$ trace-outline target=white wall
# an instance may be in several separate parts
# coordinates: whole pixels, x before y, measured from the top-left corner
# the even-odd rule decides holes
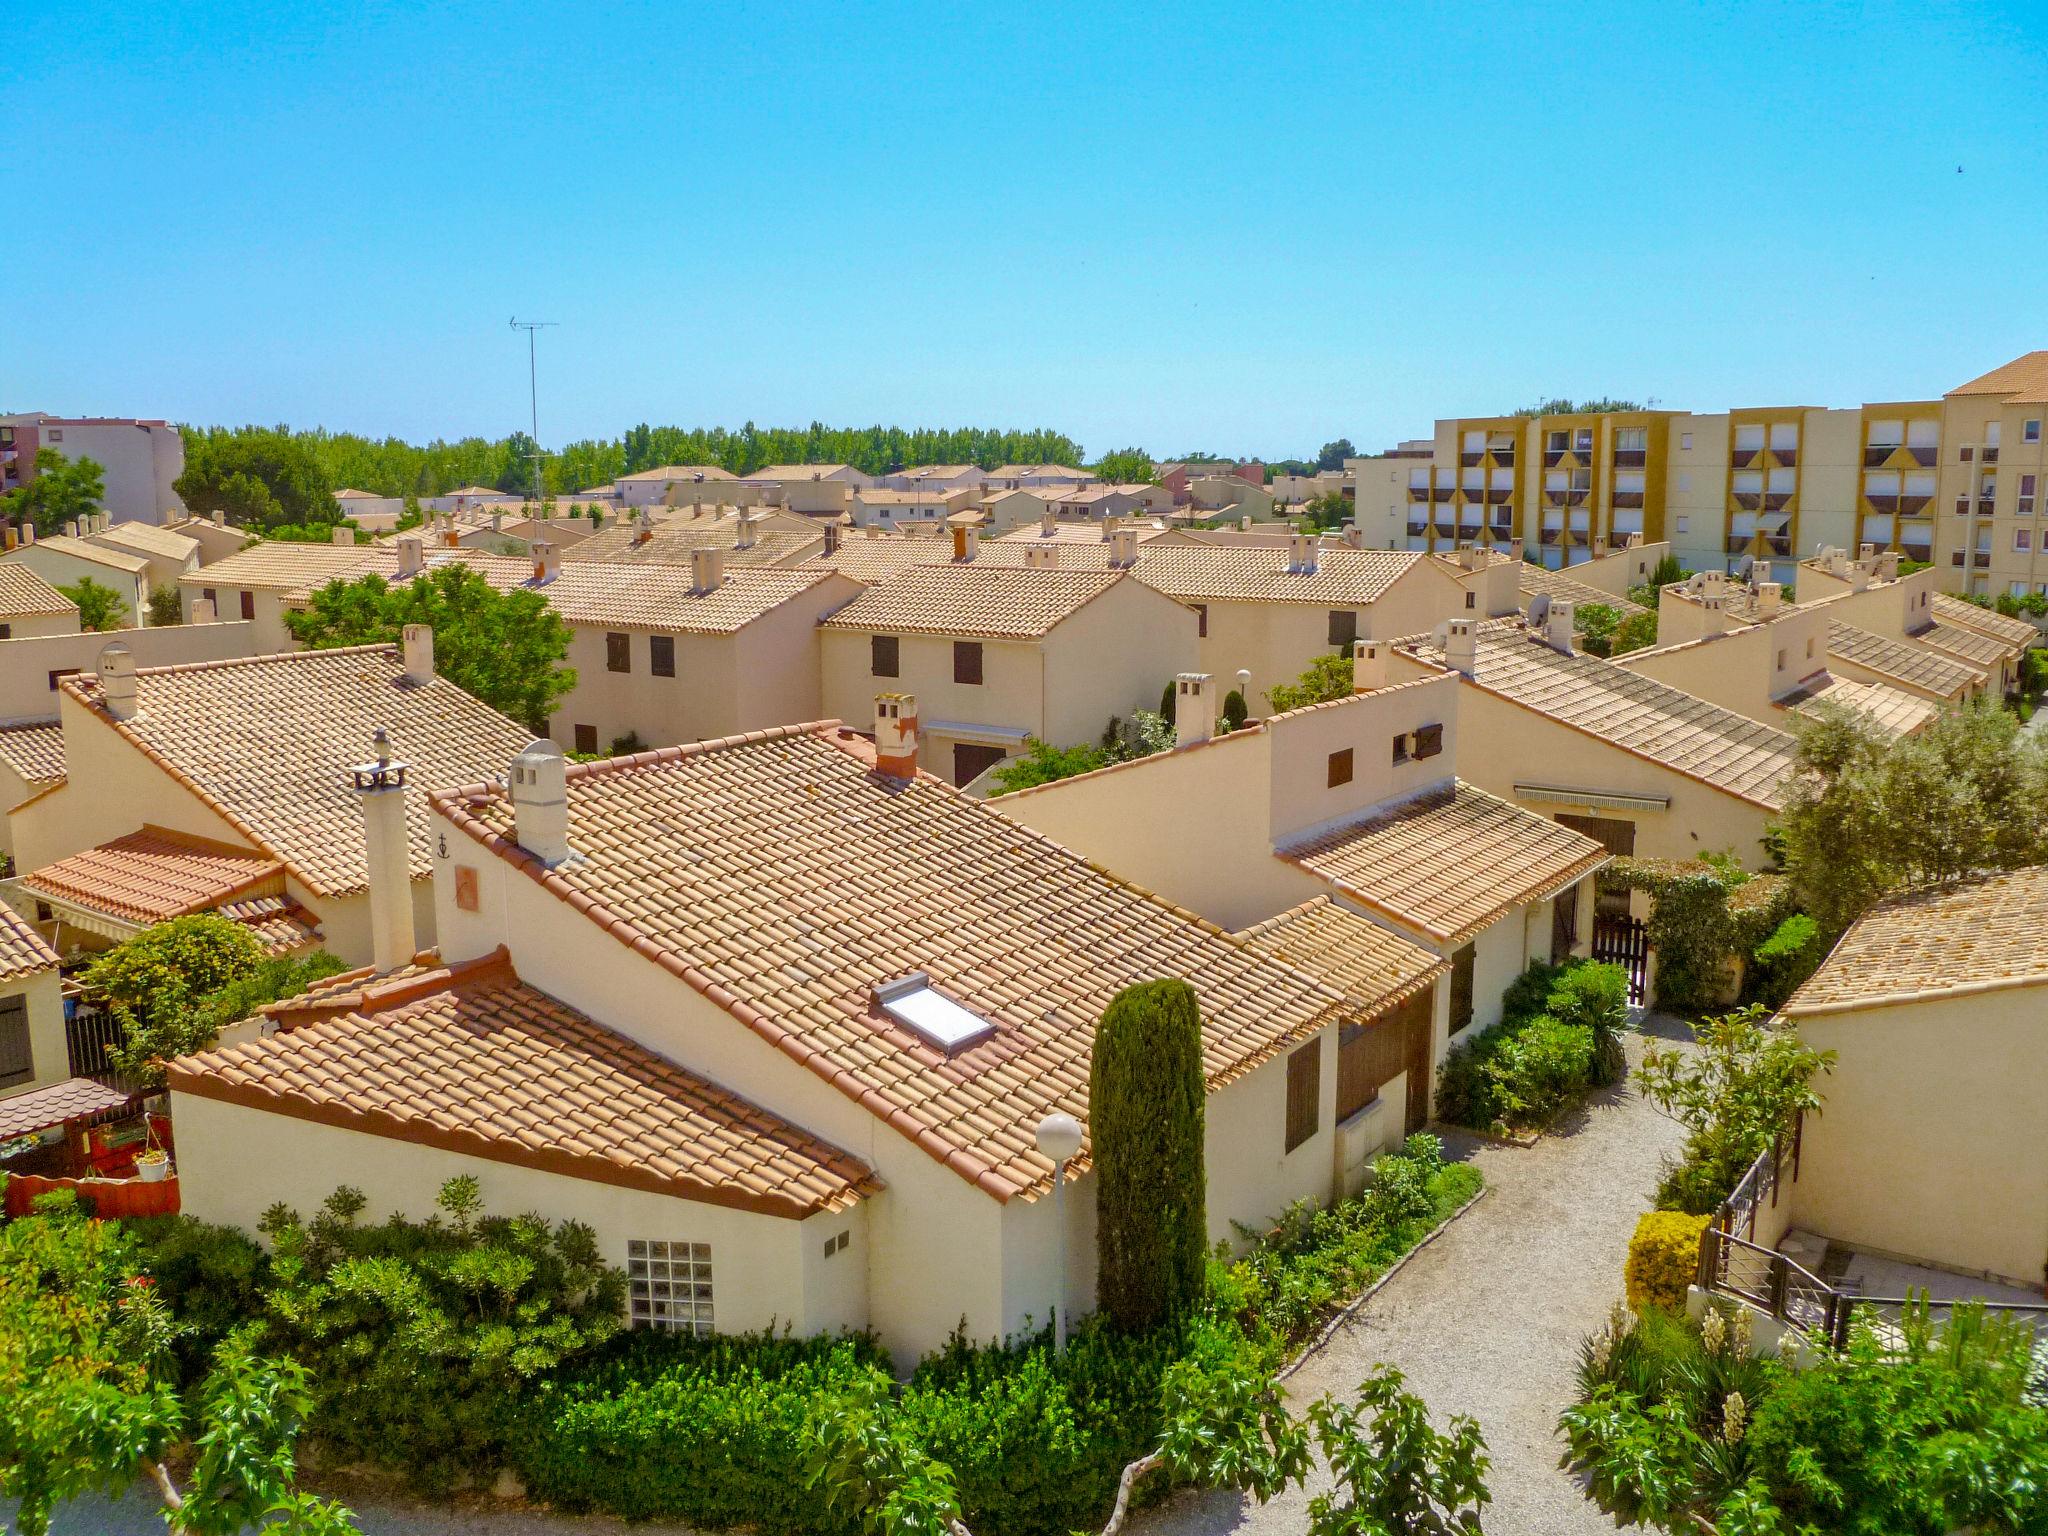
[[[108,644],[118,640],[133,652],[138,667],[151,667],[256,654],[253,626],[240,622],[209,625],[185,625],[91,633],[76,632],[70,633],[0,640],[0,719],[50,718],[57,713],[57,694],[48,677],[52,671],[96,671],[99,655]]]

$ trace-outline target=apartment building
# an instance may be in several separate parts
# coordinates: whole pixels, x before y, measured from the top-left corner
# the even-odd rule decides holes
[[[1700,413],[1665,410],[1439,420],[1427,459],[1398,454],[1346,461],[1357,480],[1358,518],[1376,547],[1426,549],[1475,540],[1499,546],[1518,536],[1553,570],[1589,560],[1597,539],[1618,546],[1632,533],[1668,542],[1688,569],[1765,569],[1769,578],[1790,586],[1796,562],[1828,544],[1852,549],[1863,543],[1939,566],[1948,591],[2048,591],[2048,572],[2036,526],[2048,477],[2041,423],[2048,414],[2048,351],[2037,350],[1936,397],[1839,408],[1792,405]]]
[[[46,448],[72,460],[88,458],[101,466],[104,489],[100,504],[112,520],[163,523],[183,517],[186,511],[172,484],[186,466],[182,433],[164,420],[109,418],[65,418],[42,413],[0,415],[0,495],[18,489],[34,478],[37,452]]]

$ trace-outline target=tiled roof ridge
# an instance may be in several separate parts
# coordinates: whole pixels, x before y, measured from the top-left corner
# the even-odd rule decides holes
[[[1097,779],[1167,757],[1199,751],[1225,742],[1258,735],[1264,732],[1267,722],[1258,719],[1229,732],[1216,732],[1201,742],[1171,747],[1164,752],[1106,764],[1092,770],[1009,791],[991,799],[1014,800],[1082,781]]]
[[[1320,907],[1334,905],[1334,899],[1327,893],[1319,893],[1295,905],[1238,931],[1237,937],[1247,940],[1263,936]]]
[[[1440,683],[1443,674],[1415,678],[1369,690],[1356,690],[1336,698],[1318,701],[1266,717],[1262,723],[1266,725],[1319,711],[1345,706],[1365,697],[1380,697],[1393,693]]]
[[[1429,962],[1416,977],[1369,998],[1357,993],[1354,1000],[1369,1007],[1372,1017],[1383,1017],[1390,1010],[1420,994],[1451,969],[1450,961],[1387,929],[1381,929],[1369,918],[1325,892],[1238,932],[1237,938],[1259,949],[1268,938],[1283,942],[1287,930],[1323,911],[1374,929],[1392,943],[1405,946],[1428,956]],[[1302,969],[1306,963],[1276,948],[1268,952],[1275,960]],[[1329,984],[1342,986],[1334,977]]]
[[[342,647],[299,649],[172,663],[134,669],[137,678],[170,673],[189,673],[281,662],[382,652],[397,658],[401,649],[396,643],[382,642]],[[83,671],[59,679],[59,686],[96,710],[99,706],[84,690],[98,687],[98,673]]]
[[[518,870],[636,954],[662,968],[745,1025],[766,1042],[852,1099],[938,1162],[1001,1203],[1038,1191],[1045,1179],[1023,1187],[946,1140],[935,1127],[922,1124],[885,1093],[832,1061],[826,1052],[790,1030],[623,915],[571,885],[511,837],[494,830],[469,808],[478,797],[499,794],[497,786],[481,785],[470,791],[440,791],[430,796],[430,805],[470,838]],[[812,735],[836,747],[829,734],[840,726],[833,720],[748,733],[569,768],[578,777],[677,760],[721,748]],[[1016,833],[1061,851],[1119,887],[1136,894],[1239,949],[1250,948],[1229,931],[1087,859],[1029,827],[1015,823]],[[1299,1031],[1247,1056],[1208,1080],[1211,1091],[1261,1064],[1299,1036]],[[1295,976],[1331,999],[1314,1020],[1317,1028],[1348,1004],[1343,995],[1311,975],[1289,965]],[[919,777],[949,794],[960,792],[927,774]]]

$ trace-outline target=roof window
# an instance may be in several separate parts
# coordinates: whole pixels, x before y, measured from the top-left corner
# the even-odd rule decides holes
[[[994,1033],[995,1025],[938,992],[931,984],[927,973],[920,971],[875,987],[874,1002],[889,1016],[950,1055],[977,1043]]]

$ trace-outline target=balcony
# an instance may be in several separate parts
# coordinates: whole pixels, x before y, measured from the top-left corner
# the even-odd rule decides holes
[[[1908,448],[1908,453],[1916,464],[1924,468],[1933,468],[1938,463],[1938,447],[1922,447],[1917,446]]]
[[[1972,565],[1976,568],[1981,569],[1986,568],[1990,565],[1992,556],[1989,550],[1980,549],[1972,552]]]
[[[1484,456],[1483,452],[1471,451],[1462,451],[1460,455],[1460,464],[1464,467],[1477,467],[1482,463]]]
[[[1777,467],[1786,468],[1793,468],[1797,466],[1798,460],[1798,453],[1796,448],[1773,448],[1770,452],[1773,464]]]
[[[1725,538],[1724,552],[1732,557],[1751,552],[1752,536],[1740,534],[1730,534]]]
[[[1978,514],[1984,516],[1992,515],[1996,499],[1992,496],[1979,496],[1976,504]]]
[[[1864,468],[1880,468],[1885,466],[1902,445],[1897,443],[1873,443],[1867,445],[1864,454]]]
[[[1896,498],[1898,512],[1903,515],[1923,515],[1931,505],[1934,498],[1930,495],[1906,494]]]
[[[1511,503],[1514,493],[1512,487],[1492,487],[1487,490],[1485,497],[1487,504],[1500,505]]]
[[[1562,465],[1570,455],[1570,450],[1548,449],[1544,451],[1543,460],[1545,467],[1553,468]]]
[[[1642,508],[1645,503],[1645,493],[1640,491],[1615,491],[1611,497],[1611,505],[1616,508]]]
[[[1430,499],[1430,486],[1411,484],[1409,488],[1409,497],[1411,501],[1420,501],[1425,502]]]
[[[1761,493],[1749,492],[1731,492],[1731,501],[1742,510],[1753,512],[1760,510],[1764,498]],[[1890,508],[1881,504],[1896,498],[1866,497],[1879,510],[1890,510]]]
[[[1490,518],[1490,525],[1495,532],[1502,533],[1511,531],[1513,524],[1513,508],[1503,507],[1493,511]]]
[[[1462,541],[1472,541],[1478,538],[1482,530],[1481,524],[1477,522],[1466,523],[1461,521],[1458,527],[1458,538]]]
[[[1511,445],[1491,448],[1489,451],[1493,464],[1498,467],[1511,467],[1515,462],[1516,449]]]
[[[1617,449],[1613,455],[1613,464],[1619,468],[1643,468],[1647,461],[1647,451],[1640,449]]]
[[[1447,485],[1441,485],[1432,488],[1430,499],[1435,502],[1448,503],[1453,499],[1454,487]]]
[[[1760,448],[1736,448],[1731,451],[1731,464],[1736,468],[1747,468],[1757,465],[1764,451]]]
[[[1898,512],[1903,498],[1895,493],[1886,494],[1865,492],[1863,498],[1868,510],[1879,513],[1890,514]]]
[[[1999,456],[1999,448],[1995,446],[1986,446],[1981,450],[1980,462],[1988,465],[1997,463]]]
[[[1763,499],[1763,510],[1767,512],[1782,512],[1788,509],[1793,498],[1793,493],[1767,493]]]
[[[1406,525],[1407,535],[1411,538],[1422,537],[1427,531],[1427,523],[1411,520]]]

